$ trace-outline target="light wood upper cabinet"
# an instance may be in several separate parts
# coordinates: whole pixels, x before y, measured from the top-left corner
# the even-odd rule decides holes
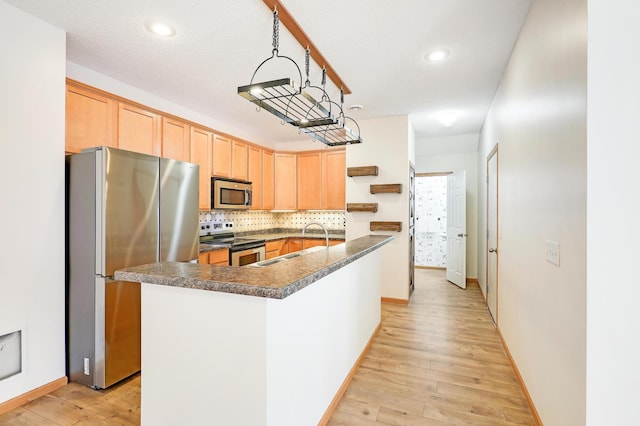
[[[297,153],[297,208],[302,210],[311,209],[322,209],[322,198],[323,156],[321,152],[312,152],[310,153]]]
[[[323,181],[324,185],[323,196],[323,209],[330,210],[345,210],[346,168],[346,150],[339,150],[337,151],[329,151],[323,152],[324,160],[324,172]]]
[[[153,112],[121,102],[118,102],[118,148],[141,153],[160,156],[160,141],[161,123],[160,116]]]
[[[66,95],[66,129],[65,152],[77,153],[86,148],[101,146],[116,146],[114,127],[117,117],[116,102],[105,96],[67,84]]]
[[[189,145],[190,133],[190,128],[189,124],[183,121],[162,117],[162,157],[182,161],[190,161],[190,149]]]
[[[243,180],[247,181],[249,176],[248,169],[248,156],[249,148],[247,143],[234,140],[232,141],[231,160],[231,177],[235,179]]]
[[[199,210],[211,210],[211,196],[212,152],[212,133],[207,130],[191,126],[190,131],[190,162],[194,163],[199,165]]]
[[[262,158],[262,168],[263,176],[262,174],[263,190],[263,209],[268,210],[275,208],[275,171],[274,152],[269,150],[263,149]]]
[[[252,203],[251,210],[259,210],[263,209],[263,150],[256,146],[249,146],[248,163],[248,168],[249,178],[248,180],[252,182]]]
[[[275,153],[274,157],[275,171],[275,177],[274,181],[275,191],[275,204],[274,208],[278,210],[293,210],[297,208],[296,199],[296,180],[297,182],[296,153]]]
[[[213,175],[224,177],[231,177],[231,166],[232,140],[218,135],[214,135],[213,144]]]

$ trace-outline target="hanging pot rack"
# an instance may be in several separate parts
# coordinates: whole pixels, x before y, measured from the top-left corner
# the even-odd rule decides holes
[[[273,24],[272,55],[261,62],[254,72],[248,85],[238,87],[238,94],[256,105],[258,110],[263,109],[280,118],[284,124],[290,124],[312,138],[329,146],[337,146],[351,144],[362,143],[359,126],[355,120],[344,116],[342,105],[344,101],[344,93],[341,88],[341,101],[340,105],[332,101],[325,90],[326,80],[326,71],[323,67],[322,78],[322,87],[311,85],[309,78],[309,47],[305,52],[306,81],[302,84],[302,74],[299,67],[293,59],[279,54],[279,21],[277,9],[273,13]],[[291,61],[298,72],[300,84],[294,79],[286,78],[257,83],[254,80],[259,69],[268,62],[277,59]],[[357,133],[345,126],[346,119],[354,123],[357,129]],[[321,92],[320,102],[309,93],[310,89]],[[333,105],[337,107],[338,113],[332,115]]]

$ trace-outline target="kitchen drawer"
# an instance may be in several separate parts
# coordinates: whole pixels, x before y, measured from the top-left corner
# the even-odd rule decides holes
[[[226,248],[211,251],[205,252],[199,254],[199,263],[204,264],[211,264],[223,266],[229,266],[229,250]]]
[[[209,252],[209,264],[216,264],[229,265],[229,250],[226,248],[220,249]]]
[[[285,241],[285,240],[280,239],[282,240],[269,241],[265,243],[265,249],[267,253],[275,251],[280,252]]]

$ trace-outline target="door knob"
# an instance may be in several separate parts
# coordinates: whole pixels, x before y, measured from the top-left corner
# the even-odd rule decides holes
[[[489,251],[489,253],[497,253],[497,249],[495,248],[490,248]]]
[[[461,234],[457,234],[457,236],[461,238],[461,237],[465,237],[469,235],[467,234],[459,233]]]

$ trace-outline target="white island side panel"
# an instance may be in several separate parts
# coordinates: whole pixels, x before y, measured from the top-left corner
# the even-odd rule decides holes
[[[352,368],[364,349],[380,322],[381,276],[380,266],[382,250],[377,250],[323,278],[306,288],[282,300],[269,299],[267,313],[268,323],[267,336],[267,426],[291,425],[317,425]]]
[[[231,294],[142,283],[142,346],[141,425],[263,425],[266,418],[266,299],[262,298]]]

